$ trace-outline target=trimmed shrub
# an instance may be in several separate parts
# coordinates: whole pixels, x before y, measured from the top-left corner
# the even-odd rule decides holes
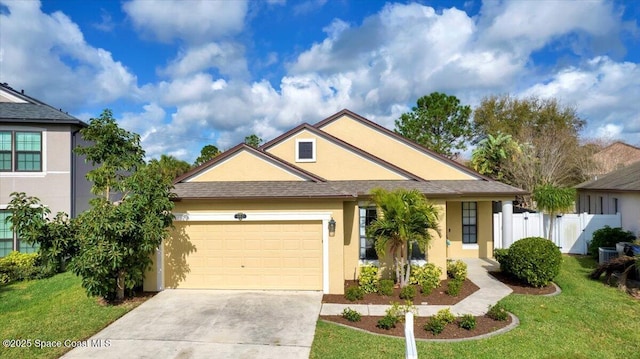
[[[400,292],[400,295],[399,295],[401,299],[409,300],[413,300],[415,298],[416,294],[416,289],[415,287],[411,285],[406,285],[408,286],[403,287]]]
[[[508,264],[507,273],[521,281],[535,287],[544,287],[558,275],[562,261],[562,256],[558,247],[552,242],[544,238],[538,237],[527,237],[519,240],[512,244],[508,252]]]
[[[442,321],[447,324],[452,323],[455,321],[455,316],[451,313],[450,308],[446,308],[439,311],[438,311],[434,317]]]
[[[467,330],[471,330],[475,328],[477,323],[476,319],[473,315],[469,314],[464,314],[460,319],[458,323],[459,327]]]
[[[342,317],[351,322],[357,322],[361,320],[361,314],[357,311],[347,307],[347,308],[344,309],[342,313]]]
[[[463,284],[463,281],[455,279],[451,279],[450,281],[449,279],[448,286],[446,292],[449,295],[455,297],[459,295]]]
[[[443,332],[446,325],[446,323],[440,319],[439,319],[435,317],[431,317],[428,322],[424,325],[424,330],[432,332],[434,336]]]
[[[383,329],[388,330],[395,327],[399,320],[397,317],[387,314],[377,322],[377,327]]]
[[[508,272],[508,257],[509,249],[505,248],[501,249],[495,249],[494,252],[494,257],[496,261],[500,263],[500,267],[501,271],[506,272]]]
[[[428,263],[423,266],[412,266],[412,272],[411,276],[410,283],[416,285],[420,285],[422,293],[429,294],[436,288],[440,285],[440,277],[443,271],[433,263]]]
[[[42,270],[37,265],[39,257],[37,253],[21,253],[16,251],[12,251],[6,256],[0,259],[0,284],[4,284],[12,282],[37,278]]]
[[[371,265],[365,265],[361,266],[360,265],[359,285],[362,290],[366,293],[373,293],[377,292],[378,288],[378,283],[379,279],[378,274],[379,270],[378,267]]]
[[[509,316],[508,312],[504,306],[501,302],[499,302],[492,306],[490,305],[486,314],[486,316],[494,320],[499,321],[506,321]]]
[[[364,297],[364,293],[362,289],[360,287],[356,286],[349,286],[345,292],[345,298],[350,301],[362,300]]]
[[[385,296],[389,296],[393,295],[394,283],[394,281],[390,279],[384,279],[379,281],[378,286],[378,294]]]
[[[467,278],[467,264],[460,260],[454,261],[447,261],[447,276],[456,280],[463,281]]]
[[[620,242],[632,242],[636,239],[632,232],[626,231],[619,227],[613,228],[608,225],[593,232],[593,237],[588,247],[588,251],[593,257],[597,259],[599,255],[598,248],[601,247],[615,247],[616,244]]]

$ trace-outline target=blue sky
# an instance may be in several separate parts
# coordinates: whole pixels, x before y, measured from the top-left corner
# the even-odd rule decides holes
[[[168,153],[192,163],[203,146],[211,143],[222,149],[230,148],[254,132],[266,141],[302,122],[314,123],[346,107],[389,128],[402,112],[407,112],[419,97],[438,90],[456,96],[474,108],[487,95],[555,97],[566,105],[575,107],[587,124],[583,138],[621,139],[640,146],[640,1],[435,1],[401,2],[333,0],[207,1],[136,0],[112,1],[57,0],[53,1],[0,0],[0,80],[84,120],[98,116],[103,108],[111,108],[122,127],[140,134],[149,158]]]

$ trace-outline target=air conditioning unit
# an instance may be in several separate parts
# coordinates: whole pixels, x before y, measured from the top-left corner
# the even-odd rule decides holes
[[[611,260],[618,257],[618,253],[615,247],[600,247],[598,248],[599,254],[599,264],[603,264],[610,261]]]

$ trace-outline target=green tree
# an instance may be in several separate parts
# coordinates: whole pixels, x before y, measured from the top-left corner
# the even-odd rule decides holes
[[[65,269],[66,262],[75,256],[78,250],[78,243],[75,237],[76,229],[75,222],[69,219],[68,214],[59,211],[53,219],[48,218],[51,212],[49,208],[43,205],[37,197],[28,196],[23,192],[13,192],[11,196],[11,200],[7,208],[12,214],[6,218],[21,240],[31,245],[37,244],[41,264],[48,274],[55,274]]]
[[[496,136],[500,133],[511,136],[518,145],[518,150],[514,159],[505,158],[501,165],[502,169],[511,172],[512,176],[505,179],[508,183],[531,192],[538,186],[545,184],[552,184],[556,186],[571,186],[584,181],[593,170],[590,158],[591,151],[580,144],[579,134],[586,122],[579,118],[574,108],[563,106],[555,99],[541,99],[534,97],[519,99],[506,95],[501,97],[494,96],[484,99],[474,112],[475,127],[480,139],[487,139],[489,135]]]
[[[473,169],[498,181],[504,181],[513,182],[509,168],[508,163],[514,160],[519,151],[519,145],[513,140],[511,135],[498,133],[495,137],[489,133],[485,139],[479,142],[472,154],[471,164]]]
[[[154,159],[150,162],[156,162],[160,169],[163,175],[172,181],[179,176],[185,173],[191,169],[191,165],[185,161],[180,160],[172,156],[168,155],[162,154],[159,160]]]
[[[201,150],[200,155],[196,160],[193,165],[193,167],[197,167],[219,155],[221,153],[217,147],[213,145],[205,145]]]
[[[536,207],[550,215],[550,223],[547,235],[547,239],[552,240],[553,227],[554,227],[556,215],[564,211],[570,210],[574,203],[576,194],[576,190],[573,188],[564,188],[556,187],[550,184],[545,184],[536,188],[533,193],[533,198],[536,203]]]
[[[411,112],[405,113],[395,122],[396,132],[407,138],[449,158],[455,158],[459,153],[467,148],[467,142],[473,138],[473,125],[470,120],[471,110],[469,106],[462,106],[456,97],[437,92],[434,92],[417,100],[417,106],[413,107]]]
[[[163,173],[158,162],[144,163],[144,152],[140,146],[138,135],[119,128],[110,111],[106,109],[98,119],[91,119],[87,128],[83,129],[81,133],[90,146],[76,148],[77,153],[86,155],[88,160],[96,167],[87,174],[87,178],[93,182],[92,192],[100,195],[90,201],[91,208],[78,217],[78,230],[79,252],[72,262],[73,272],[82,277],[82,284],[89,295],[101,296],[108,300],[121,299],[125,296],[125,290],[131,290],[142,283],[145,272],[152,263],[151,256],[168,235],[167,229],[172,225],[171,181]],[[117,144],[118,150],[111,149]]]
[[[252,147],[257,148],[258,148],[263,141],[262,139],[255,134],[251,134],[251,135],[245,137],[244,142],[246,144]]]
[[[432,230],[439,234],[439,213],[436,207],[431,203],[417,190],[398,189],[390,192],[383,189],[374,189],[371,193],[373,200],[383,213],[367,227],[367,237],[375,239],[375,248],[379,258],[383,258],[388,251],[393,257],[397,283],[402,287],[406,286],[409,282],[411,262],[410,256],[413,245],[417,245],[420,251],[424,252],[433,238]]]

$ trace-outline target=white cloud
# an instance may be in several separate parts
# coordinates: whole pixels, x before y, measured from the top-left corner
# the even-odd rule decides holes
[[[10,84],[17,84],[29,94],[39,98],[45,98],[52,104],[72,111],[81,105],[94,104],[105,104],[123,97],[128,97],[137,93],[137,78],[120,62],[114,60],[110,52],[87,44],[77,24],[61,12],[55,12],[50,15],[42,13],[39,2],[27,1],[2,2],[9,9],[8,13],[0,13],[0,50],[3,56],[0,65],[0,78]]]
[[[204,45],[192,47],[178,54],[177,58],[172,61],[168,66],[160,71],[161,74],[170,76],[175,78],[189,75],[193,73],[214,68],[218,70],[221,74],[236,78],[244,78],[248,77],[248,71],[246,61],[244,57],[244,48],[238,44],[230,43],[217,43],[213,42]]]
[[[134,0],[123,4],[123,10],[128,14],[136,28],[144,34],[164,42],[168,42],[177,39],[193,44],[200,44],[239,33],[243,29],[245,16],[247,12],[247,1],[240,0],[230,1],[209,1],[205,0],[191,1],[161,0]]]
[[[523,96],[533,95],[544,97],[554,97],[559,99],[566,105],[575,106],[581,116],[592,124],[586,133],[588,137],[599,136],[602,131],[616,135],[622,134],[640,136],[640,106],[637,101],[640,97],[640,64],[628,62],[615,62],[607,57],[596,57],[577,66],[567,67],[553,74],[545,83],[534,85],[522,92]]]

